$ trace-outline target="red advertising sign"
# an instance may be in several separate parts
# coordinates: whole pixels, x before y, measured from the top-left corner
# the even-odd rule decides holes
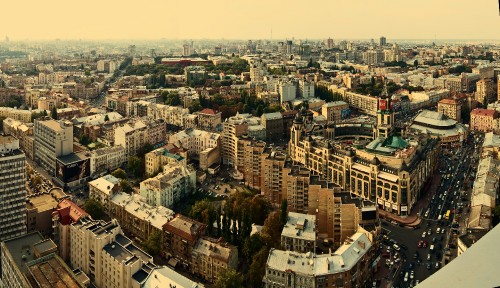
[[[387,108],[387,101],[385,100],[379,100],[379,109],[382,110],[386,110]]]

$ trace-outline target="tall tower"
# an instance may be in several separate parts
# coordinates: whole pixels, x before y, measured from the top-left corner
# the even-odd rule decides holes
[[[391,99],[388,94],[387,87],[384,80],[384,88],[380,97],[378,100],[377,123],[374,129],[374,138],[382,137],[386,138],[392,135],[393,131],[394,117],[394,113],[391,101]]]
[[[380,36],[380,44],[379,42],[380,46],[385,46],[386,44],[386,37],[382,36],[381,38]]]
[[[22,235],[26,233],[26,193],[25,183],[26,179],[25,154],[19,148],[19,140],[9,135],[0,135],[0,167],[2,167],[3,180],[1,180],[2,184],[0,187],[0,195],[3,201],[0,210],[0,216],[2,220],[0,226],[0,242],[13,237]]]

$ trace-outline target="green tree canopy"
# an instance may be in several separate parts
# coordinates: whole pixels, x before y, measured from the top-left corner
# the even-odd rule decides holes
[[[219,274],[219,276],[216,281],[214,285],[217,288],[239,288],[243,287],[243,278],[241,274],[232,269],[228,268],[228,269]]]
[[[123,192],[130,193],[134,191],[133,187],[132,186],[128,180],[122,180],[120,181],[120,185],[121,187]]]
[[[90,198],[85,201],[83,208],[93,219],[97,220],[101,220],[105,216],[105,212],[104,208],[100,202],[93,198]]]
[[[117,178],[122,179],[127,179],[127,174],[123,169],[119,168],[118,168],[112,172],[111,175],[112,175]]]
[[[160,232],[156,231],[154,231],[154,232],[150,234],[147,240],[142,243],[142,246],[145,251],[149,254],[153,256],[157,255],[160,253],[161,245],[160,247],[161,240],[161,236]]]
[[[140,178],[143,176],[144,172],[144,165],[143,161],[140,157],[136,156],[132,156],[128,158],[127,168],[136,178]]]

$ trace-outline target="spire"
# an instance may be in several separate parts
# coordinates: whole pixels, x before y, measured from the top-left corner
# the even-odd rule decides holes
[[[385,78],[383,78],[383,82],[384,86],[381,94],[381,98],[387,98],[389,97],[386,83]]]

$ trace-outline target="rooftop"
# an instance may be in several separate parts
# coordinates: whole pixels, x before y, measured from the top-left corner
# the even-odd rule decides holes
[[[500,135],[497,135],[492,132],[488,132],[490,133],[486,133],[484,137],[483,147],[500,147]]]
[[[132,215],[141,220],[147,221],[153,226],[161,230],[164,224],[173,218],[175,213],[171,210],[165,207],[161,206],[154,207],[147,204],[143,196],[136,194],[131,195],[123,192],[119,192],[111,198],[111,202],[121,207],[124,207],[127,212]]]
[[[447,127],[455,125],[457,121],[448,118],[442,113],[434,111],[426,110],[421,111],[414,120],[414,123],[420,123],[427,124],[435,126]]]
[[[50,255],[26,264],[29,269],[30,275],[39,287],[48,288],[53,287],[57,287],[76,288],[83,287],[78,281],[76,277],[68,266],[64,262],[60,257],[54,254],[50,254]]]
[[[95,187],[109,196],[112,190],[115,186],[119,184],[119,179],[110,174],[104,176],[90,182],[89,181],[89,185]]]
[[[12,238],[3,242],[3,243],[14,261],[19,270],[24,274],[28,272],[27,266],[25,264],[34,260],[35,260],[35,254],[32,246],[44,240],[39,232],[32,232],[34,233],[27,234],[20,236]]]
[[[32,194],[27,196],[27,201],[26,205],[28,210],[37,208],[38,212],[50,210],[55,209],[59,203],[62,199],[68,197],[61,189],[54,189],[50,192]]]
[[[176,217],[164,225],[164,230],[174,233],[181,237],[190,241],[195,241],[199,237],[200,237],[206,225],[185,216],[178,214]]]
[[[143,286],[140,287],[147,288],[168,287],[187,288],[201,288],[205,286],[203,284],[197,283],[182,275],[178,273],[174,270],[166,266],[154,268],[153,270],[149,275]]]
[[[206,108],[202,110],[197,113],[200,114],[215,115],[219,113],[217,112],[213,109]]]
[[[472,109],[471,113],[470,113],[472,117],[472,115],[479,116],[494,117],[497,115],[497,111],[495,110],[485,109],[477,108],[473,110]]]
[[[309,241],[316,241],[316,233],[315,229],[316,217],[315,215],[310,215],[292,212],[288,212],[288,218],[287,222],[282,231],[281,235],[282,237],[297,238]]]

